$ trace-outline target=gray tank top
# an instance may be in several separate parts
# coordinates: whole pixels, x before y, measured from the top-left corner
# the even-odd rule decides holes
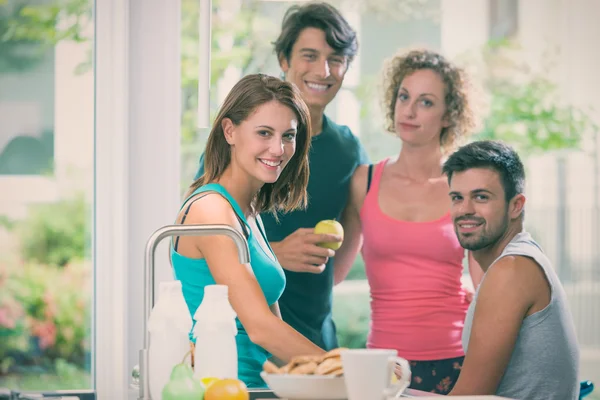
[[[529,316],[524,319],[509,363],[497,389],[496,395],[521,400],[577,400],[579,396],[579,351],[572,316],[569,310],[565,292],[549,260],[538,245],[526,231],[516,235],[490,267],[491,269],[497,260],[505,256],[514,255],[530,257],[542,268],[550,284],[551,298],[549,305],[542,310]],[[479,291],[477,290],[466,317],[462,338],[465,354],[468,349],[473,317]]]

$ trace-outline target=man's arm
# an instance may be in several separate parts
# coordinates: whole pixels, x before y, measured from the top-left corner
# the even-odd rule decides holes
[[[344,280],[348,274],[362,246],[363,239],[362,234],[362,229],[359,212],[366,196],[368,167],[367,165],[360,165],[355,171],[350,184],[348,200],[340,221],[344,229],[344,239],[341,247],[336,252],[334,260],[334,286]]]
[[[539,266],[531,260],[524,257],[505,256],[501,259],[487,272],[486,279],[482,282],[474,314],[468,348],[458,381],[449,395],[491,395],[495,393],[511,357],[519,332],[523,320],[539,295],[540,273]]]
[[[334,286],[342,282],[348,274],[362,246],[362,242],[361,221],[358,213],[351,204],[348,204],[343,213],[340,222],[344,230],[344,239],[341,247],[338,249],[334,258]]]

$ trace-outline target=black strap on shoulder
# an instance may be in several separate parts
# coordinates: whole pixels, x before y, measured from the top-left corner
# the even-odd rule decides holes
[[[192,200],[188,205],[180,222],[181,225],[183,225],[189,211],[193,203],[203,197],[203,195]],[[180,237],[178,235],[175,239],[174,248],[175,251],[177,251],[178,244],[179,240]]]
[[[249,229],[237,213],[237,212],[233,211],[240,224],[242,228],[245,237],[247,241],[249,237]],[[205,196],[199,196],[191,201],[187,207],[182,218],[180,222],[181,225],[183,225],[189,211],[191,207],[194,202],[200,199]],[[180,237],[178,235],[175,239],[174,247],[174,251],[177,251],[178,242]],[[205,192],[204,195],[208,194],[210,192]]]
[[[370,164],[368,167],[367,187],[367,192],[368,194],[371,185],[373,170],[373,164]]]

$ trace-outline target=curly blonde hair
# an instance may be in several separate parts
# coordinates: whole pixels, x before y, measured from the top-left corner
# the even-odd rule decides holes
[[[399,53],[386,62],[383,71],[383,87],[384,91],[383,106],[386,116],[386,123],[385,128],[390,132],[395,132],[395,107],[400,86],[405,77],[419,70],[428,69],[438,73],[445,85],[445,93],[446,117],[450,124],[442,130],[440,137],[440,144],[443,152],[448,153],[457,147],[459,142],[474,131],[477,124],[471,97],[471,85],[467,78],[464,70],[453,64],[440,54],[429,50],[417,49],[406,52]]]

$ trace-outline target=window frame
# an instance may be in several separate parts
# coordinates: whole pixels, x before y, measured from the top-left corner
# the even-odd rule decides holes
[[[181,5],[179,1],[161,0],[146,2],[127,0],[102,0],[95,3],[96,38],[95,59],[96,130],[95,135],[95,208],[94,263],[93,376],[98,398],[117,399],[137,398],[137,391],[130,386],[132,369],[139,363],[139,351],[143,348],[144,252],[149,236],[161,226],[172,224],[180,204],[181,82],[181,53],[180,49]],[[156,288],[160,281],[173,279],[165,245],[157,250]]]
[[[128,227],[127,212],[129,163],[128,130],[128,81],[129,0],[105,0],[94,2],[95,45],[94,50],[95,108],[94,159],[94,226],[93,249],[94,281],[92,324],[92,379],[97,398],[125,399],[127,383],[127,320],[126,269],[122,267],[127,265],[128,252],[124,245]]]

